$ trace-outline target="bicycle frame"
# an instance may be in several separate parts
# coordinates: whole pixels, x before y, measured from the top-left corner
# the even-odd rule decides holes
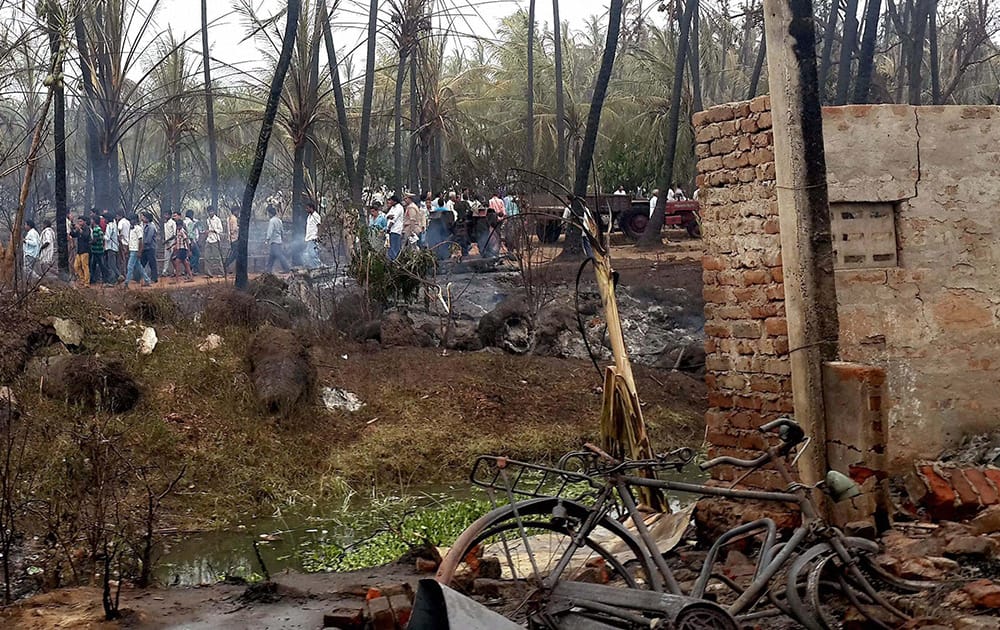
[[[728,608],[728,612],[735,617],[756,603],[768,588],[773,577],[785,565],[812,530],[812,524],[818,520],[818,514],[806,488],[800,486],[793,492],[784,492],[735,489],[687,482],[653,479],[614,472],[599,493],[587,519],[575,533],[570,547],[566,550],[553,570],[542,582],[543,589],[552,589],[595,526],[616,504],[616,497],[634,523],[644,562],[658,570],[647,576],[651,590],[676,595],[685,595],[656,544],[632,495],[631,487],[643,487],[708,496],[782,503],[797,507],[804,520],[773,558],[770,553],[775,541],[774,524],[769,518],[749,523],[729,533],[743,534],[764,527],[768,533],[761,551],[761,559],[753,581]],[[766,451],[769,457],[759,468],[771,462],[790,487],[796,485],[787,464],[775,446]],[[706,561],[694,590],[695,596],[704,589],[711,575],[711,562]],[[850,561],[850,553],[841,545],[832,545],[834,550],[846,561]]]

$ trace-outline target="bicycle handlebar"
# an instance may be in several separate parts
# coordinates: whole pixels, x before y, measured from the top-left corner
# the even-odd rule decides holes
[[[790,450],[805,440],[805,432],[793,419],[783,417],[759,426],[759,431],[763,433],[776,432],[782,443],[780,451],[783,455],[787,455]],[[740,468],[755,468],[761,466],[771,460],[772,456],[768,451],[753,460],[747,460],[726,456],[719,457],[703,462],[698,466],[704,471],[719,465],[729,465]]]
[[[758,458],[751,460],[744,460],[727,456],[721,456],[701,463],[699,466],[700,470],[706,471],[718,465],[730,465],[740,468],[754,468],[762,465],[768,462],[771,457],[769,453],[765,453]]]

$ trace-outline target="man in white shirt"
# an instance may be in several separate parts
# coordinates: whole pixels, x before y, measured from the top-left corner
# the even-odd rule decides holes
[[[35,277],[35,267],[40,253],[41,241],[40,235],[33,220],[27,219],[25,223],[27,230],[23,240],[23,245],[24,267],[27,277]]]
[[[291,269],[283,249],[283,225],[281,220],[277,215],[277,209],[270,203],[267,207],[267,211],[269,218],[265,241],[268,245],[269,249],[269,254],[267,266],[267,272],[272,274],[275,261],[280,263],[283,271],[287,273]]]
[[[176,237],[177,227],[175,221],[171,220],[170,213],[164,212],[163,222],[162,220],[163,230],[164,266],[161,276],[173,275],[173,271],[170,267],[170,262]]]
[[[658,201],[658,197],[660,193],[659,189],[654,189],[651,196],[649,200],[649,215],[651,218],[653,214]]]
[[[143,230],[141,226],[138,225],[129,231],[129,238],[127,246],[128,252],[128,257],[124,282],[124,286],[127,290],[130,281],[136,278],[137,269],[141,273],[142,281],[142,286],[149,286],[151,282],[145,267],[141,262],[142,254],[144,249]],[[150,268],[155,270],[155,266]]]
[[[668,187],[667,194],[667,199],[666,197],[667,202],[672,202],[676,200],[676,196],[674,190],[669,188]]]
[[[390,260],[396,260],[402,250],[404,222],[404,209],[397,195],[393,195],[389,201],[389,209],[387,213],[387,218],[389,234],[389,250],[388,254]]]
[[[318,233],[321,220],[314,202],[309,201],[304,205],[307,215],[305,229],[305,248],[303,254],[303,263],[306,268],[313,269],[318,267],[322,264],[320,259],[318,245]]]
[[[119,264],[118,269],[123,272],[126,270],[128,256],[129,236],[131,228],[131,222],[127,219],[123,210],[119,209],[116,213],[118,236],[119,234]]]
[[[120,259],[119,255],[120,247],[120,241],[118,228],[113,216],[107,215],[106,228],[104,233],[105,263],[105,267],[108,273],[106,280],[109,284],[118,280],[123,279],[119,268]]]
[[[213,277],[210,268],[215,266],[216,258],[221,266],[224,260],[221,248],[221,244],[223,229],[222,219],[218,217],[217,212],[214,206],[210,206],[207,210],[208,218],[206,224],[206,252],[204,270],[206,277]]]

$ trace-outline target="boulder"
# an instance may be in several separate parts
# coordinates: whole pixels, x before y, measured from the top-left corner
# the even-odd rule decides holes
[[[42,393],[50,398],[90,409],[122,413],[132,409],[139,400],[140,392],[138,384],[121,362],[100,357],[81,355],[56,356],[43,362]]]
[[[55,333],[59,340],[67,346],[80,346],[82,343],[84,331],[81,325],[72,320],[54,317],[50,321]]]
[[[993,609],[1000,609],[1000,585],[988,579],[981,579],[968,584],[962,589],[968,594],[973,605],[978,608]]]
[[[380,325],[380,340],[383,347],[428,347],[433,345],[433,340],[426,332],[417,328],[407,313],[399,311],[390,311],[383,316]]]
[[[248,347],[246,358],[250,377],[258,404],[267,413],[279,416],[287,416],[298,406],[309,402],[314,392],[316,371],[307,348],[299,337],[290,331],[265,325],[255,334]]]

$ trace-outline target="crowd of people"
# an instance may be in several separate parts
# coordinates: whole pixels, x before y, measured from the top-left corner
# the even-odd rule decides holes
[[[499,255],[505,238],[510,232],[498,228],[504,219],[518,215],[521,211],[518,199],[511,193],[503,195],[497,190],[487,201],[467,188],[460,192],[453,190],[436,195],[429,191],[422,198],[411,192],[389,196],[384,200],[376,198],[370,203],[368,224],[370,243],[377,248],[384,248],[391,260],[396,260],[406,248],[424,248],[433,251],[439,260],[448,260],[453,254],[453,245],[462,258],[469,256],[474,244],[480,257],[495,257]]]
[[[80,285],[130,286],[133,282],[148,286],[170,277],[174,283],[193,281],[196,274],[212,277],[226,273],[236,260],[240,210],[233,206],[225,222],[211,206],[200,219],[193,210],[165,212],[159,221],[149,210],[136,214],[102,212],[96,208],[81,216],[68,215],[66,223],[72,279]],[[498,257],[510,232],[502,227],[504,219],[521,214],[520,201],[513,195],[496,191],[487,199],[468,189],[420,196],[410,192],[375,197],[368,207],[368,236],[371,243],[395,261],[406,248],[431,249],[441,261],[457,253],[464,258],[474,251],[483,257]],[[290,271],[292,265],[287,247],[290,241],[304,245],[295,249],[295,260],[308,269],[320,266],[320,213],[316,203],[307,201],[304,234],[289,236],[276,204],[266,204],[267,223],[263,241],[267,253],[266,272]],[[29,277],[38,278],[55,269],[56,233],[51,220],[44,220],[41,231],[33,220],[27,220],[23,240],[24,266]]]

